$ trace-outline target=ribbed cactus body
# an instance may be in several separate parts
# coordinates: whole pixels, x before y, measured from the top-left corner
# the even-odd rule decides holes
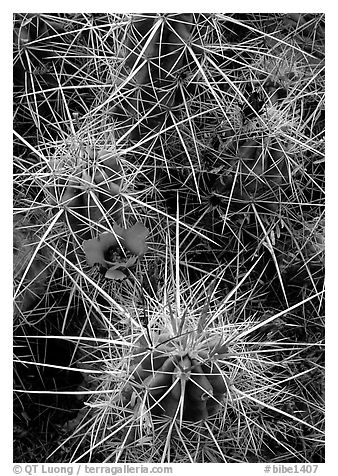
[[[72,232],[77,234],[81,239],[90,239],[92,225],[100,222],[105,215],[120,223],[122,206],[119,199],[120,188],[122,181],[122,170],[115,153],[111,151],[103,149],[97,152],[89,148],[87,151],[79,151],[66,157],[53,161],[53,167],[56,179],[50,190],[52,204],[62,204],[65,208],[64,218],[70,226]]]
[[[220,347],[220,354],[216,352],[212,355],[211,348],[215,348],[220,341],[214,338],[212,347],[210,346],[210,342],[198,350],[178,350],[178,338],[172,338],[165,333],[158,338],[158,343],[154,350],[150,350],[144,342],[138,347],[133,358],[133,367],[131,371],[131,380],[136,381],[146,399],[148,407],[153,415],[177,418],[182,414],[185,421],[199,421],[207,418],[214,414],[220,409],[224,396],[227,392],[227,380],[219,364],[214,363],[215,357],[226,353],[226,346]],[[129,402],[132,394],[132,386],[124,390],[124,399],[125,403]]]
[[[14,288],[16,295],[14,314],[15,318],[19,318],[20,314],[28,310],[43,294],[47,286],[47,281],[49,273],[48,265],[52,259],[50,249],[43,244],[40,246],[39,241],[42,237],[34,231],[40,229],[37,225],[37,218],[34,214],[28,215],[19,214],[14,217],[13,230],[13,266]],[[43,214],[42,218],[46,220],[46,218]]]
[[[234,158],[227,158],[224,166],[225,174],[220,176],[216,181],[213,187],[214,192],[226,199],[231,198],[231,209],[232,211],[245,209],[250,203],[255,203],[259,210],[265,212],[274,211],[279,207],[281,189],[288,186],[289,180],[287,161],[285,152],[280,144],[276,141],[270,141],[267,139],[248,139],[236,150],[233,151]]]
[[[191,13],[184,14],[150,14],[134,15],[125,35],[124,50],[124,58],[122,70],[122,80],[127,81],[122,90],[124,99],[115,108],[114,112],[117,119],[126,122],[126,127],[139,123],[128,136],[133,140],[137,140],[150,133],[157,132],[168,118],[168,111],[172,111],[182,101],[180,91],[182,78],[190,71],[198,69],[191,55],[191,49],[197,56],[201,53],[197,46],[206,30],[203,22],[199,23],[196,15]]]

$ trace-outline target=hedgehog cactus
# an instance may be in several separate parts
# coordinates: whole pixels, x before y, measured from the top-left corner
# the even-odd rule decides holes
[[[136,127],[130,135],[131,140],[137,140],[148,133],[152,133],[156,130],[165,122],[168,112],[182,102],[180,90],[183,77],[189,72],[198,70],[191,54],[199,56],[201,51],[198,47],[201,43],[201,37],[205,36],[207,29],[204,23],[199,21],[199,15],[188,13],[186,14],[149,14],[133,15],[129,26],[126,30],[123,51],[122,82],[125,99],[114,109],[116,117],[125,120],[126,116]]]
[[[50,199],[52,204],[61,204],[65,209],[65,217],[73,233],[84,239],[90,239],[92,235],[90,229],[93,224],[112,219],[120,223],[122,206],[119,199],[119,194],[122,181],[122,169],[114,150],[110,151],[105,149],[98,151],[88,147],[85,151],[82,146],[74,152],[53,161],[52,162],[53,171],[56,179],[50,189],[51,195]]]
[[[221,345],[220,337],[212,337],[191,345],[186,334],[178,337],[172,337],[166,332],[155,337],[158,343],[151,350],[143,338],[133,357],[133,368],[130,377],[141,387],[141,393],[146,400],[149,411],[155,416],[177,417],[187,421],[198,421],[206,419],[217,412],[221,405],[223,397],[227,390],[227,380],[217,362],[218,358],[227,353],[227,345]],[[132,385],[123,392],[125,405],[131,400],[133,392]]]
[[[52,261],[52,256],[50,250],[42,241],[38,231],[39,227],[36,223],[38,219],[42,220],[46,220],[46,215],[42,212],[38,213],[29,213],[25,215],[21,213],[14,216],[13,225],[13,270],[15,297],[15,302],[14,313],[15,321],[19,320],[20,315],[30,309],[34,304],[43,294],[47,286],[47,280],[49,272],[49,268],[48,264]]]
[[[255,203],[260,211],[265,213],[277,210],[280,202],[279,194],[282,189],[286,189],[288,182],[288,166],[286,155],[281,146],[277,141],[271,141],[267,138],[258,140],[256,139],[248,139],[239,148],[234,147],[229,151],[233,154],[234,158],[226,158],[224,169],[225,173],[217,178],[213,186],[214,192],[223,197],[227,197],[231,198],[231,209],[234,211],[242,211],[251,203]]]

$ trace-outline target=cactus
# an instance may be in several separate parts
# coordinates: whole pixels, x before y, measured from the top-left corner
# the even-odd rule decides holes
[[[13,261],[15,301],[14,313],[15,321],[20,321],[20,315],[31,308],[38,299],[42,296],[46,289],[48,280],[50,263],[52,260],[52,253],[42,240],[39,232],[39,228],[36,224],[37,218],[35,213],[25,215],[21,213],[14,216],[13,237]],[[40,212],[40,220],[46,220],[46,215]]]
[[[203,340],[196,339],[194,344],[184,335],[173,338],[167,331],[153,336],[155,346],[151,351],[143,337],[134,353],[132,360],[133,364],[130,374],[130,379],[142,389],[141,398],[146,397],[148,408],[153,416],[163,416],[171,418],[181,418],[186,421],[197,421],[204,420],[215,414],[220,409],[224,396],[227,392],[227,378],[217,362],[218,358],[225,358],[227,351],[227,346],[221,344],[221,339],[216,336],[203,336]],[[123,391],[123,399],[126,406],[131,399],[134,391],[133,384],[128,384]]]
[[[71,155],[55,160],[52,164],[56,178],[54,185],[50,187],[51,197],[51,204],[62,204],[65,208],[65,217],[68,222],[73,233],[77,234],[80,238],[85,239],[91,238],[90,227],[102,221],[106,216],[118,223],[121,219],[121,206],[119,200],[119,194],[122,181],[122,169],[114,153],[105,149],[96,152],[92,149],[84,150],[80,147],[80,152],[76,152],[74,159]]]
[[[280,204],[280,196],[286,188],[288,184],[288,168],[286,154],[279,142],[275,140],[249,138],[232,153],[235,157],[226,160],[224,168],[225,173],[218,178],[213,186],[213,192],[221,196],[223,200],[229,200],[231,211],[243,211],[248,209],[248,205],[255,203],[258,210],[264,213],[268,213],[272,211],[277,211]]]
[[[201,41],[201,36],[206,34],[207,29],[204,23],[200,21],[200,15],[187,13],[185,14],[153,14],[133,15],[130,23],[125,33],[124,49],[124,58],[121,81],[126,82],[124,89],[125,98],[114,109],[115,116],[123,121],[127,116],[127,129],[133,124],[137,126],[131,131],[129,137],[133,140],[138,140],[148,134],[158,131],[167,119],[168,113],[181,103],[180,87],[183,77],[197,68],[189,51],[187,45],[199,56],[198,46]]]
[[[309,461],[321,449],[323,419],[321,386],[315,380],[321,372],[322,321],[323,211],[322,171],[323,123],[322,47],[317,42],[321,21],[318,15],[306,21],[302,14],[290,19],[298,25],[285,34],[285,14],[153,14],[22,15],[16,18],[15,61],[20,76],[16,85],[16,114],[15,167],[17,189],[24,191],[23,200],[15,196],[15,209],[26,216],[37,210],[46,210],[46,218],[38,217],[40,243],[52,251],[46,262],[36,253],[36,274],[28,263],[33,255],[18,254],[19,272],[27,272],[20,289],[39,296],[47,291],[42,311],[23,312],[34,323],[53,307],[60,316],[52,333],[76,342],[80,359],[68,365],[65,372],[83,373],[85,380],[78,393],[83,405],[71,434],[58,442],[57,457],[70,462],[183,462],[304,461]],[[24,416],[20,395],[37,389],[19,384],[19,415]],[[62,290],[66,290],[66,303],[58,304]],[[291,272],[297,288],[289,292]],[[22,325],[19,335],[34,335]],[[45,279],[48,266],[58,270]],[[38,236],[28,246],[35,252]],[[297,274],[300,267],[306,275],[307,282]],[[31,361],[39,373],[40,361]],[[41,288],[32,289],[41,277]],[[26,196],[38,188],[38,196]],[[50,461],[54,448],[46,450]],[[206,298],[209,306],[203,315]]]

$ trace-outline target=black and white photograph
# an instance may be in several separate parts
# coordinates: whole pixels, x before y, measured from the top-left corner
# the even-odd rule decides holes
[[[13,23],[13,284],[13,461],[15,474],[45,474],[50,466],[56,474],[86,474],[84,464],[130,472],[128,464],[153,465],[168,475],[174,463],[262,463],[262,474],[292,472],[313,474],[325,460],[325,308],[324,304],[325,252],[325,13],[315,13],[201,13],[114,13],[114,2],[109,13],[13,13]],[[66,472],[75,462],[83,472]],[[44,463],[41,473],[27,469]],[[44,5],[45,10],[58,10],[58,5]]]

